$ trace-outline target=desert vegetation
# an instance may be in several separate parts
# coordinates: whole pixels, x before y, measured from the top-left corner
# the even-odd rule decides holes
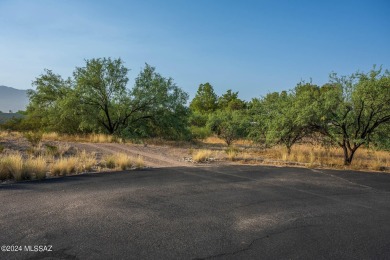
[[[11,148],[7,148],[3,145],[3,149],[0,153],[0,181],[9,180],[21,181],[24,180],[40,180],[54,176],[62,176],[78,174],[90,172],[96,172],[118,170],[125,170],[144,167],[143,158],[139,156],[133,157],[120,153],[112,154],[103,158],[99,158],[95,152],[89,152],[75,148],[65,142],[56,144],[45,142],[38,138],[45,136],[43,134],[10,132],[0,132],[1,140],[6,141],[11,136],[15,138],[20,142],[24,141],[28,143],[27,147],[18,146]],[[112,159],[112,165],[108,162]]]
[[[194,149],[191,154],[193,162],[209,162],[211,158],[245,162],[295,162],[311,166],[342,167],[383,170],[389,168],[390,134],[390,72],[375,67],[367,73],[359,72],[344,77],[332,72],[327,83],[321,86],[308,82],[301,82],[291,89],[272,93],[246,101],[240,99],[237,92],[228,90],[218,97],[210,83],[200,84],[195,97],[188,103],[189,95],[174,83],[173,79],[164,77],[148,64],[140,72],[131,89],[128,85],[127,69],[121,59],[100,58],[87,60],[84,67],[76,67],[73,76],[66,79],[48,69],[33,81],[34,90],[29,90],[30,103],[22,117],[12,119],[2,124],[1,129],[8,131],[18,131],[29,143],[31,147],[27,155],[4,155],[3,146],[0,142],[3,169],[13,161],[24,161],[14,169],[34,168],[29,160],[46,160],[47,174],[64,175],[92,170],[97,163],[92,155],[78,154],[73,157],[64,156],[60,147],[50,147],[49,141],[103,143],[152,143],[183,142]],[[126,154],[105,157],[101,163],[107,168],[125,169],[142,165],[141,158],[128,158]],[[3,175],[12,176],[16,179],[23,178],[23,170],[4,171]],[[219,141],[216,149],[213,145],[212,138]],[[56,159],[48,161],[48,155]],[[44,175],[39,171],[38,176]]]

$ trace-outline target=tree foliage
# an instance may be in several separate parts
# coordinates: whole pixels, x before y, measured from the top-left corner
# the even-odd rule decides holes
[[[27,115],[21,124],[26,126],[26,130],[35,129],[65,133],[80,133],[93,132],[132,136],[145,136],[179,138],[188,137],[188,109],[185,105],[189,95],[175,85],[172,78],[165,78],[156,72],[154,67],[147,64],[137,78],[133,89],[127,89],[128,80],[127,76],[128,70],[120,59],[103,58],[87,60],[85,66],[76,68],[71,79],[63,80],[61,76],[47,70],[33,82],[36,89],[29,92],[30,103],[27,110]]]
[[[257,111],[254,115],[254,121],[252,127],[252,136],[257,138],[262,137],[264,142],[268,145],[283,144],[287,149],[289,154],[293,145],[303,139],[309,132],[304,121],[300,120],[299,114],[302,109],[295,104],[295,93],[293,92],[289,93],[284,91],[280,93],[276,92],[270,93],[260,100],[252,102],[252,110]]]
[[[332,73],[330,83],[322,88],[319,97],[315,100],[318,105],[321,116],[311,122],[315,129],[329,138],[343,149],[344,157],[344,164],[348,166],[352,162],[354,155],[358,148],[365,144],[369,144],[371,137],[377,133],[381,126],[386,129],[384,125],[390,123],[390,75],[387,71],[383,73],[381,69],[377,70],[374,68],[368,73],[355,73],[348,77],[344,76],[340,77]]]
[[[217,104],[218,109],[225,110],[241,110],[245,108],[245,102],[238,98],[238,92],[234,92],[230,89],[229,88],[222,96],[218,97]]]
[[[229,146],[236,140],[240,138],[245,138],[247,135],[247,131],[249,123],[248,119],[242,111],[219,110],[214,113],[210,115],[207,125],[209,129],[219,137],[223,139],[228,146]]]
[[[132,111],[130,122],[127,126],[126,130],[127,134],[132,133],[139,136],[148,137],[162,137],[172,139],[183,139],[188,138],[188,123],[189,109],[185,106],[189,95],[176,85],[172,78],[165,78],[155,71],[155,68],[147,64],[143,70],[142,70],[136,79],[134,88],[130,92]]]
[[[86,66],[76,68],[74,73],[75,87],[75,92],[80,101],[82,121],[81,127],[96,129],[103,129],[110,134],[116,133],[118,129],[126,125],[132,111],[129,100],[128,91],[126,87],[128,80],[127,76],[128,70],[124,65],[121,59],[102,58],[104,59],[96,59],[86,60]]]
[[[190,109],[194,112],[198,112],[208,114],[216,110],[217,108],[217,101],[218,97],[215,93],[212,85],[208,83],[204,83],[206,84],[200,84],[200,85],[194,98],[191,102],[190,105]]]
[[[121,59],[102,58],[86,60],[85,66],[76,68],[71,78],[64,79],[48,69],[33,82],[35,89],[28,91],[30,103],[23,118],[7,121],[6,129],[54,131],[68,134],[93,132],[106,133],[131,137],[157,137],[169,139],[189,139],[191,133],[194,138],[203,138],[213,133],[221,138],[229,145],[239,138],[250,138],[267,146],[283,144],[289,153],[295,144],[315,136],[340,147],[344,155],[344,164],[348,165],[352,163],[355,153],[360,147],[372,145],[377,148],[390,150],[390,72],[374,68],[368,73],[355,73],[349,76],[339,76],[335,73],[331,74],[329,82],[321,87],[310,83],[301,82],[293,90],[271,93],[248,103],[238,98],[238,93],[229,89],[219,97],[215,93],[212,85],[208,83],[200,85],[194,98],[187,107],[188,94],[176,85],[172,78],[167,78],[157,73],[154,67],[146,64],[137,77],[132,88],[128,88],[128,70]]]

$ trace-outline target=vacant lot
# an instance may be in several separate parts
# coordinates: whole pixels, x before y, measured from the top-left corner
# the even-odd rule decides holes
[[[40,253],[26,252],[0,252],[0,259],[36,259],[47,257],[62,259],[161,259],[264,258],[327,259],[369,258],[384,259],[390,255],[390,175],[386,174],[253,166],[205,166],[201,167],[170,167],[109,173],[88,174],[40,181],[0,185],[0,245],[52,245],[53,252]]]

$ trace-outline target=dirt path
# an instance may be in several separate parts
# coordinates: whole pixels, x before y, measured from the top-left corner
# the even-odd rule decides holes
[[[72,145],[76,147],[90,152],[94,151],[102,154],[106,154],[125,153],[131,156],[141,156],[144,160],[146,166],[153,167],[181,167],[192,166],[194,165],[182,160],[186,151],[185,149],[174,149],[166,147],[149,146],[145,147],[140,145],[132,145],[113,143],[73,143]]]

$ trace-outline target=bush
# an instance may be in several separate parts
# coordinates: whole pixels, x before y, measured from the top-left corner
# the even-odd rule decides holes
[[[45,154],[51,156],[58,156],[59,154],[59,148],[57,146],[49,144],[45,144]]]
[[[190,130],[191,132],[192,138],[197,139],[204,139],[210,136],[211,136],[211,132],[209,128],[206,127],[202,127],[192,126]]]
[[[27,140],[33,147],[37,147],[40,143],[42,139],[43,135],[42,132],[28,132],[24,133],[24,136]]]

